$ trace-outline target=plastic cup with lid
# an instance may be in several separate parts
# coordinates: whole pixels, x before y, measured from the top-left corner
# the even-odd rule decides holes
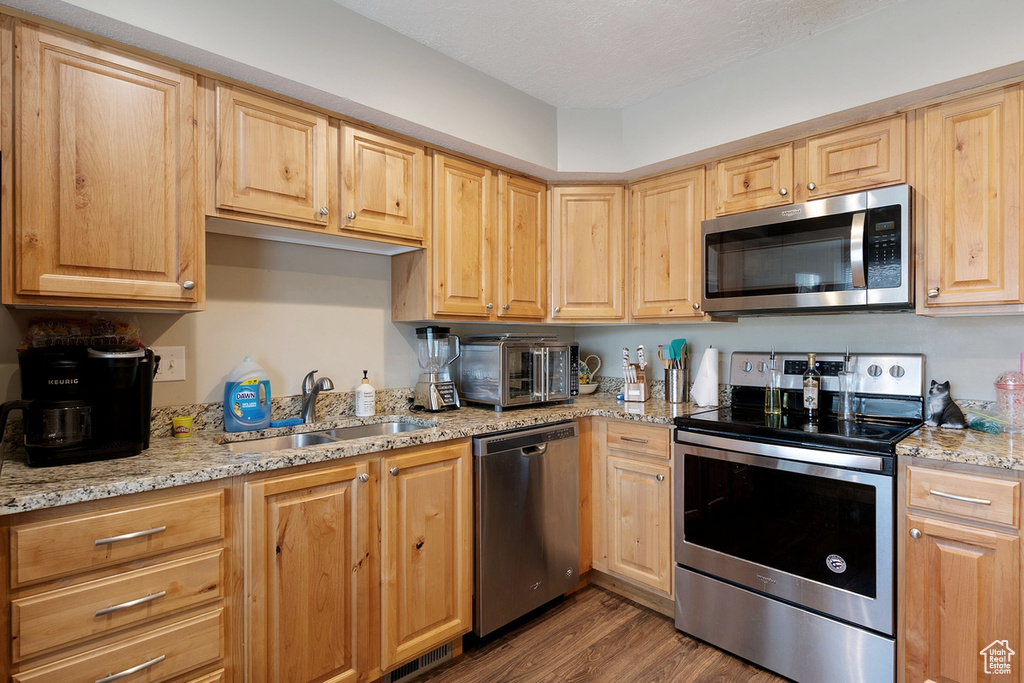
[[[1017,371],[1008,371],[1001,374],[995,381],[996,399],[997,412],[1008,421],[1003,429],[1004,432],[1019,433],[1024,432],[1024,373]]]

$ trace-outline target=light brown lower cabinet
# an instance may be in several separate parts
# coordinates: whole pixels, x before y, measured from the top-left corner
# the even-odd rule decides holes
[[[472,626],[472,458],[468,441],[393,452],[382,459],[381,512],[381,619],[382,669],[387,671],[430,651],[468,632]]]
[[[1020,682],[1024,668],[1024,645],[1021,641],[1021,546],[1019,532],[1020,485],[1017,481],[913,466],[907,468],[903,550],[900,572],[902,585],[900,650],[903,654],[898,678],[905,683],[997,681]],[[1005,520],[1002,525],[989,522],[992,518]]]
[[[650,425],[623,420],[592,418],[592,439],[594,454],[591,503],[593,512],[593,568],[614,580],[610,587],[619,589],[642,603],[667,614],[671,614],[673,597],[672,526],[672,477],[670,428],[662,425]]]
[[[246,485],[246,667],[249,681],[331,681],[337,683],[360,680],[373,667],[370,637],[371,534],[377,530],[370,513],[373,494],[368,464],[364,462],[269,478]]]

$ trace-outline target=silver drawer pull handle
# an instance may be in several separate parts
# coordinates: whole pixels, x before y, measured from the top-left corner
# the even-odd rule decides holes
[[[143,597],[116,605],[110,606],[96,611],[94,616],[99,617],[150,602],[163,597],[166,595],[166,591],[161,591]]]
[[[933,490],[929,490],[929,493],[936,496],[955,500],[965,502],[986,505],[991,505],[992,501],[984,499],[969,497]]]
[[[165,655],[161,655],[155,658],[149,659],[143,663],[115,674],[110,675],[104,678],[96,680],[95,683],[110,683],[151,667],[165,660]]]
[[[112,544],[121,541],[134,539],[151,535],[162,532],[166,530],[166,525],[149,529],[120,535],[96,540],[94,544],[96,546]]]
[[[636,438],[626,437],[620,437],[621,440],[624,441],[642,444],[647,444],[649,440]]]

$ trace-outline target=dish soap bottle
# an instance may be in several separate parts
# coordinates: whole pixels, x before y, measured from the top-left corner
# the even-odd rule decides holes
[[[819,394],[820,390],[821,376],[819,372],[816,368],[816,353],[808,353],[807,369],[803,375],[803,405],[805,410],[805,414],[809,422],[816,422],[819,415]]]
[[[355,395],[355,415],[358,417],[369,417],[375,415],[375,389],[371,386],[367,377],[368,371],[364,370],[361,384],[356,388]]]
[[[271,412],[271,394],[269,378],[263,368],[252,360],[248,354],[227,376],[224,391],[224,413],[225,431],[234,432],[264,429],[270,426]]]

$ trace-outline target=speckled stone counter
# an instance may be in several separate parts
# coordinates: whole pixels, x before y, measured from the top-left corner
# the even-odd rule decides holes
[[[577,399],[575,403],[496,411],[475,407],[440,413],[413,412],[402,408],[371,418],[356,418],[346,415],[332,418],[322,410],[320,421],[313,425],[228,434],[221,429],[199,429],[188,440],[169,437],[169,429],[151,439],[150,448],[138,456],[99,462],[44,468],[28,468],[23,448],[7,445],[0,476],[0,514],[9,514],[230,477],[496,432],[589,416],[602,416],[670,425],[673,417],[701,410],[692,403],[670,404],[655,397],[644,403],[618,403],[612,394],[600,392]],[[431,427],[385,436],[359,438],[330,444],[267,452],[233,453],[220,443],[269,436],[398,419]]]
[[[958,430],[923,427],[899,443],[897,449],[897,456],[912,456],[956,463],[977,465],[1010,470],[1024,470],[1024,434],[993,434],[972,430]]]

